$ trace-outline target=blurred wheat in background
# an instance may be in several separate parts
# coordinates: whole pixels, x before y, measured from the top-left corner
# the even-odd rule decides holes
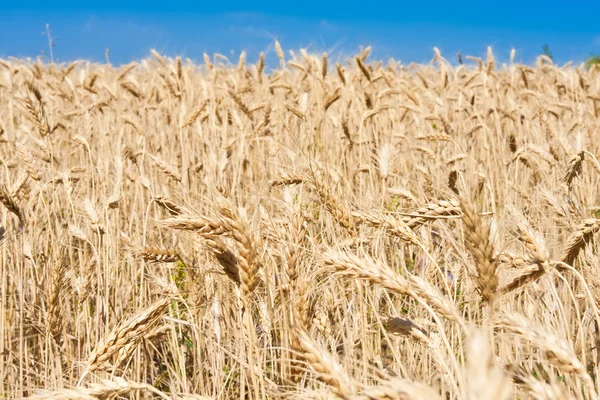
[[[218,399],[338,398],[343,399],[596,399],[600,390],[598,356],[599,331],[600,255],[596,239],[599,228],[600,74],[597,67],[558,66],[542,55],[535,66],[496,63],[490,50],[486,60],[466,56],[468,64],[451,65],[437,50],[430,65],[370,62],[368,48],[346,62],[335,63],[327,54],[288,56],[277,42],[278,69],[268,70],[262,53],[256,65],[218,55],[199,65],[153,53],[150,59],[120,67],[79,62],[66,65],[0,61],[0,275],[0,397],[48,399],[141,398]]]

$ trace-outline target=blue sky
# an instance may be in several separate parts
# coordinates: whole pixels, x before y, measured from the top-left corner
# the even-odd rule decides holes
[[[247,50],[249,60],[254,60],[261,50],[274,60],[273,42],[278,38],[285,50],[304,48],[316,52],[328,51],[336,58],[351,55],[362,45],[372,45],[374,58],[394,57],[406,64],[413,62],[427,62],[432,58],[434,45],[440,48],[445,57],[454,62],[456,53],[484,56],[487,46],[492,46],[499,60],[505,60],[513,46],[517,51],[517,59],[531,63],[541,51],[544,44],[548,44],[557,62],[563,63],[569,60],[581,61],[593,53],[600,53],[600,1],[574,1],[569,3],[551,0],[543,2],[506,0],[502,2],[470,1],[418,1],[386,3],[323,1],[260,1],[256,2],[180,1],[125,1],[105,0],[100,2],[29,0],[26,4],[8,0],[0,0],[0,57],[35,57],[48,50],[47,37],[41,34],[49,22],[54,36],[58,36],[53,57],[66,61],[83,58],[103,62],[105,49],[109,47],[112,64],[121,64],[147,56],[151,47],[169,55],[179,55],[201,61],[203,53],[220,53],[235,61],[241,50]]]

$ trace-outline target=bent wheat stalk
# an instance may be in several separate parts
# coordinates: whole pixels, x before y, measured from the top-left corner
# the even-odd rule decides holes
[[[585,387],[589,394],[590,398],[596,398],[597,396],[595,385],[585,367],[576,356],[573,351],[565,340],[554,335],[536,324],[532,324],[529,320],[522,315],[514,313],[496,316],[495,327],[517,336],[522,339],[526,340],[534,347],[544,352],[547,361],[554,366],[565,373],[573,374],[579,378]]]
[[[30,400],[48,400],[53,399],[57,400],[84,399],[105,399],[112,398],[116,396],[124,396],[136,391],[148,391],[161,398],[167,400],[172,398],[151,385],[147,384],[134,382],[120,377],[116,377],[112,380],[104,380],[100,383],[95,383],[85,387],[79,387],[68,389],[67,388],[55,391],[41,391],[34,395],[26,398]]]
[[[125,321],[115,326],[110,333],[100,340],[98,344],[89,355],[86,369],[80,379],[80,384],[86,376],[86,375],[95,371],[101,367],[123,348],[131,343],[137,341],[149,330],[156,326],[156,325],[172,300],[169,296],[158,301],[149,307],[135,314]]]

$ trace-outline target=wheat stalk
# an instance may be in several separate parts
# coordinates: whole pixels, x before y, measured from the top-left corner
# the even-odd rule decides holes
[[[600,229],[600,219],[585,219],[569,237],[565,246],[561,254],[560,260],[565,263],[572,265],[581,251],[585,248],[592,239],[594,234]]]
[[[91,384],[87,387],[79,387],[68,389],[67,388],[51,392],[47,391],[43,391],[27,398],[30,400],[37,400],[54,399],[59,400],[80,399],[84,400],[101,399],[105,399],[112,398],[116,396],[123,396],[138,391],[148,391],[164,399],[169,399],[170,397],[149,384],[138,383],[120,377],[116,377],[111,380],[104,380],[100,383]]]
[[[401,295],[406,295],[414,298],[423,304],[431,305],[433,309],[445,318],[451,321],[463,324],[463,320],[452,303],[451,303],[431,285],[424,280],[416,276],[409,274],[405,277],[391,270],[389,267],[380,265],[374,260],[366,256],[359,257],[348,252],[336,252],[332,251],[325,254],[323,258],[323,263],[334,268],[337,272],[354,278],[367,280],[371,282]]]
[[[494,299],[497,291],[498,281],[496,273],[497,265],[497,261],[493,253],[493,248],[489,240],[489,227],[484,226],[483,221],[470,202],[463,200],[460,205],[463,215],[463,221],[465,228],[465,238],[469,249],[475,260],[476,266],[476,272],[475,281],[478,289],[484,301],[491,303]]]
[[[260,266],[258,260],[257,252],[251,235],[247,225],[233,208],[224,206],[219,210],[222,216],[221,220],[226,228],[232,236],[236,244],[237,249],[240,256],[237,261],[237,266],[239,270],[242,291],[247,299],[258,284],[258,271]]]
[[[4,185],[0,185],[0,201],[4,206],[7,210],[14,214],[19,220],[22,225],[24,223],[24,219],[23,214],[21,210],[17,204]]]
[[[495,323],[496,329],[501,329],[517,336],[529,342],[533,346],[544,352],[547,361],[565,373],[573,374],[580,379],[588,392],[591,398],[597,397],[595,386],[584,365],[580,362],[564,339],[558,337],[543,329],[539,326],[531,323],[523,316],[519,314],[513,313],[497,316]]]
[[[145,309],[141,310],[124,321],[115,326],[109,333],[100,340],[89,356],[86,365],[86,369],[80,380],[81,381],[85,376],[101,367],[123,348],[133,342],[138,340],[148,331],[155,327],[172,301],[171,297],[166,297],[156,302]]]

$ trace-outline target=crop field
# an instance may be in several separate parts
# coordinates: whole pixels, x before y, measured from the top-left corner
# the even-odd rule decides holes
[[[263,53],[254,64],[217,55],[198,64],[152,52],[146,60],[119,67],[83,61],[62,65],[11,59],[0,62],[0,399],[288,399],[597,399],[600,392],[600,163],[600,68],[558,64],[542,55],[534,65],[496,62],[490,49],[485,59],[470,57],[452,64],[435,48],[431,64],[403,65],[393,60],[371,61],[368,48],[338,63],[324,55],[284,52],[277,42],[275,68],[266,68]]]

